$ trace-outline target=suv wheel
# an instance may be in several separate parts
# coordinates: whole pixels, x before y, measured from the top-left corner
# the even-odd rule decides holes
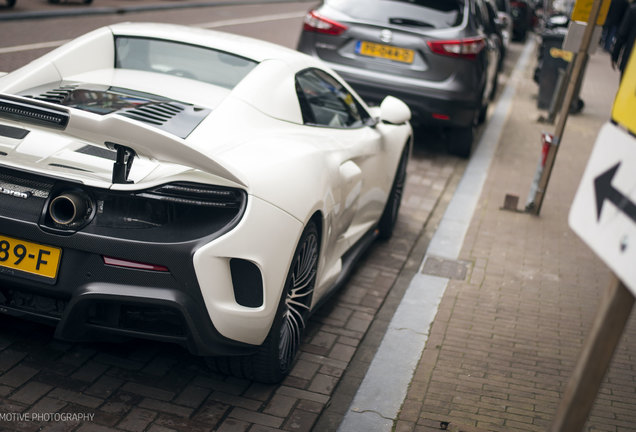
[[[459,127],[453,128],[448,131],[448,140],[447,145],[449,153],[456,156],[464,158],[468,158],[471,152],[473,140],[473,126],[468,126],[466,127]]]

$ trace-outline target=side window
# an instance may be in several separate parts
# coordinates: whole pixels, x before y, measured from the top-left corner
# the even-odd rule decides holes
[[[296,89],[304,123],[337,128],[354,128],[363,126],[369,117],[368,113],[364,109],[356,100],[351,93],[334,78],[320,69],[308,69],[296,74]]]

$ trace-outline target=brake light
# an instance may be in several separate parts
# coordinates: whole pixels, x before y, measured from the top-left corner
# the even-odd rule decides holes
[[[334,35],[341,35],[347,28],[346,26],[323,16],[312,10],[305,16],[303,29],[306,31],[310,31]]]
[[[486,46],[485,37],[476,37],[474,38],[469,38],[457,40],[433,41],[427,41],[428,47],[436,54],[469,59],[475,59],[477,55]]]

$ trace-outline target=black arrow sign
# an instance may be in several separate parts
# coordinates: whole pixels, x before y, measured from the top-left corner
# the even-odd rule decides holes
[[[594,184],[596,196],[597,212],[597,220],[600,220],[602,210],[605,200],[608,200],[629,217],[634,222],[636,222],[636,205],[620,192],[611,185],[612,181],[621,163],[621,161],[594,179]]]

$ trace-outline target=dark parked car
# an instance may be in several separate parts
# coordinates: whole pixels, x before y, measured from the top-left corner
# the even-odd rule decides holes
[[[468,158],[472,145],[474,124],[485,119],[487,107],[495,92],[502,43],[499,30],[483,0],[325,0],[315,9],[308,12],[298,46],[299,50],[322,59],[342,76],[370,103],[377,103],[389,94],[404,100],[413,111],[413,123],[425,126],[440,126],[448,128],[449,152]]]
[[[528,0],[511,0],[510,4],[513,21],[513,40],[520,41],[526,40],[527,32],[532,29],[534,12],[533,7]]]

